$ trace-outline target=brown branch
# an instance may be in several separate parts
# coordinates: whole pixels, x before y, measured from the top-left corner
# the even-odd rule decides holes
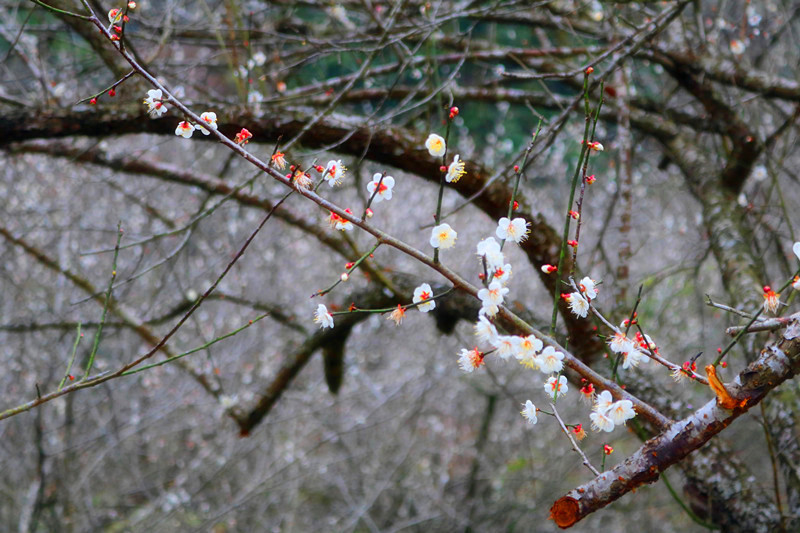
[[[554,503],[551,509],[551,516],[559,527],[568,528],[583,518],[642,485],[657,481],[660,473],[686,457],[724,429],[737,418],[759,403],[773,389],[800,371],[800,314],[794,314],[792,325],[785,331],[778,342],[765,347],[760,357],[739,374],[735,382],[727,385],[727,390],[740,406],[732,410],[722,408],[716,399],[709,402],[690,416],[673,424],[661,434],[649,440],[636,452],[613,469],[574,489]]]

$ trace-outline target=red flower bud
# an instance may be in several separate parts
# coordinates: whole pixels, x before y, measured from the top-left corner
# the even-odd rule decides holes
[[[114,89],[110,89],[108,92],[108,94],[110,97],[114,97],[116,95],[116,91]]]
[[[589,66],[585,71],[586,74],[588,75],[593,73],[594,72],[594,68],[591,66]]]
[[[92,98],[90,101],[90,104],[95,105],[97,103],[97,99],[96,98]]]

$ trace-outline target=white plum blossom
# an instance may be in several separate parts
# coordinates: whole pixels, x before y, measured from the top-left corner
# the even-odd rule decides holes
[[[424,283],[415,288],[412,301],[416,304],[419,303],[417,307],[420,312],[426,313],[434,309],[436,305],[435,301],[432,300],[433,294],[431,287],[428,283]]]
[[[528,399],[524,405],[523,403],[523,410],[520,412],[530,425],[534,425],[537,423],[536,408],[534,404]]]
[[[430,245],[434,248],[447,249],[453,247],[457,238],[457,232],[450,227],[446,222],[433,228],[431,234],[430,241]]]
[[[581,318],[585,318],[588,314],[589,308],[589,302],[578,292],[573,292],[566,297],[570,307],[571,312],[577,316]]]
[[[472,372],[483,364],[483,355],[476,347],[473,350],[461,349],[458,362],[460,369],[468,373]]]
[[[267,59],[266,55],[262,51],[258,51],[253,55],[251,59],[255,67],[256,66],[263,66],[265,63]]]
[[[496,349],[496,354],[502,359],[506,360],[512,355],[516,357],[516,355],[519,351],[520,337],[503,335],[496,338],[493,345]]]
[[[438,157],[443,156],[446,150],[446,146],[444,138],[436,134],[431,133],[428,137],[425,142],[425,146],[428,150],[431,156]]]
[[[342,164],[341,160],[330,160],[327,164],[325,169],[323,172],[323,179],[325,179],[330,187],[333,187],[341,183],[347,168]]]
[[[501,282],[494,280],[489,284],[488,288],[479,289],[477,296],[481,300],[484,307],[491,306],[498,306],[502,304],[504,299],[504,295],[508,293],[509,289],[502,286]]]
[[[614,402],[613,398],[611,394],[608,390],[605,390],[596,396],[596,400],[592,410],[605,414]]]
[[[621,332],[616,332],[609,342],[609,346],[612,352],[617,353],[623,353],[635,348],[632,341],[631,341]]]
[[[563,363],[564,355],[562,352],[556,351],[554,347],[548,345],[536,359],[538,365],[543,373],[555,373],[560,372],[563,368]]]
[[[598,411],[590,414],[590,418],[592,423],[592,429],[596,431],[602,431],[609,432],[613,431],[615,425],[613,421],[610,417],[603,413]]]
[[[167,107],[162,103],[163,95],[161,89],[153,89],[148,91],[148,97],[142,102],[148,106],[148,112],[151,117],[158,117],[167,111]]]
[[[762,165],[754,167],[752,174],[755,181],[764,181],[768,177],[768,173],[767,168]]]
[[[523,360],[527,360],[535,357],[538,352],[542,350],[543,342],[532,334],[521,338],[519,348],[517,355],[517,359]]]
[[[329,328],[334,328],[334,323],[333,316],[329,312],[324,304],[319,304],[315,312],[314,317],[314,321],[318,323],[322,329]]]
[[[746,42],[741,40],[735,39],[730,42],[730,49],[733,54],[738,56],[743,54],[746,50]]]
[[[479,341],[494,345],[498,336],[497,328],[484,316],[480,316],[478,321],[474,327],[475,334]]]
[[[493,279],[498,281],[503,285],[507,284],[510,278],[512,273],[512,269],[510,264],[506,264],[504,265],[495,267],[493,272],[490,271],[493,277]]]
[[[465,168],[465,163],[462,161],[460,161],[459,155],[456,155],[452,163],[448,167],[447,172],[445,178],[447,182],[455,183],[466,173]]]
[[[613,421],[615,425],[622,425],[628,420],[634,418],[636,413],[633,409],[633,403],[629,400],[619,400],[611,405],[605,414]]]
[[[590,300],[596,299],[597,295],[596,282],[588,277],[584,277],[579,284],[580,291]]]
[[[371,197],[377,188],[377,192],[374,197],[374,204],[384,200],[391,200],[393,188],[395,184],[394,178],[390,176],[385,176],[381,173],[375,173],[372,178],[372,180],[367,185],[368,194],[369,193]]]
[[[181,121],[175,131],[176,136],[181,136],[187,139],[191,137],[195,129],[193,125],[186,121]]]
[[[557,398],[564,395],[568,392],[567,378],[564,376],[559,376],[557,381],[555,376],[551,376],[544,385],[544,389],[550,398],[556,397]]]
[[[209,135],[210,131],[205,126],[213,130],[217,130],[217,115],[213,112],[205,112],[201,114],[202,124],[195,125],[195,129],[199,129],[204,135]]]
[[[639,349],[632,347],[633,348],[623,353],[624,360],[623,363],[623,369],[627,369],[633,367],[637,367],[642,362],[647,362],[649,358],[643,353]]]
[[[528,227],[529,223],[523,218],[519,217],[512,220],[506,217],[502,217],[499,221],[496,230],[497,237],[506,241],[513,241],[518,244],[525,240],[529,231]]]
[[[499,244],[493,237],[488,237],[477,244],[477,256],[486,258],[487,267],[490,269],[495,269],[504,265],[504,257]]]
[[[484,316],[494,317],[499,311],[499,306],[490,304],[488,305],[483,305],[479,311],[479,317],[486,317]]]
[[[795,242],[793,245],[793,251],[796,256],[797,256],[798,260],[800,260],[800,242]]]

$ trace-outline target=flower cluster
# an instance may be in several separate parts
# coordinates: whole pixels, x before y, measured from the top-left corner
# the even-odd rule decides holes
[[[592,423],[592,430],[610,432],[617,426],[625,424],[627,420],[634,418],[636,414],[633,408],[633,403],[629,400],[621,400],[614,402],[610,392],[605,390],[599,394],[593,407],[593,411],[590,416]]]
[[[646,363],[649,359],[643,350],[652,349],[655,345],[649,336],[642,336],[638,333],[634,340],[629,339],[623,332],[617,331],[609,341],[609,346],[612,352],[623,355],[623,369],[627,369],[632,367],[636,367],[642,362]]]
[[[583,318],[587,316],[589,309],[589,304],[593,299],[597,297],[598,290],[595,281],[588,277],[584,277],[579,284],[579,291],[568,294],[562,294],[562,298],[569,303],[571,312],[577,316]]]

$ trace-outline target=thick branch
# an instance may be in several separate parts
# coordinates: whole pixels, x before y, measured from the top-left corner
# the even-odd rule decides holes
[[[732,397],[741,403],[741,407],[731,411],[718,406],[715,398],[690,416],[673,424],[665,431],[647,442],[634,454],[610,471],[571,491],[556,502],[551,509],[551,516],[560,527],[565,528],[572,526],[581,519],[644,484],[656,482],[662,471],[686,457],[724,429],[735,419],[759,403],[767,393],[800,371],[800,314],[795,314],[793,323],[783,334],[777,343],[769,345],[764,349],[760,357],[739,374],[734,382],[726,386]],[[763,512],[764,529],[775,523],[773,517]],[[731,527],[735,524],[721,524]]]

